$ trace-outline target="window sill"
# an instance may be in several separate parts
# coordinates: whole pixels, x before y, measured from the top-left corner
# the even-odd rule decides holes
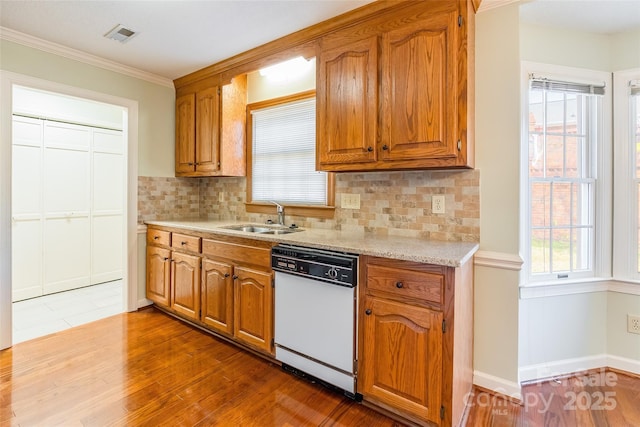
[[[335,211],[335,206],[302,205],[284,205],[285,216],[298,216],[331,219],[334,217]],[[246,211],[250,213],[255,213],[272,214],[277,216],[276,206],[272,204],[261,203],[257,202],[252,202],[250,203],[245,203]]]
[[[598,292],[616,292],[634,295],[640,295],[640,283],[636,281],[615,279],[616,278],[589,278],[587,279],[578,279],[567,282],[550,282],[521,285],[519,291],[520,295],[520,299],[526,299],[567,295],[580,294]]]

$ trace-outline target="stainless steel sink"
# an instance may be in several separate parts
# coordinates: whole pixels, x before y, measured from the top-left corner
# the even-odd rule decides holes
[[[289,234],[302,230],[298,229],[264,227],[260,226],[248,225],[239,225],[237,226],[227,226],[222,228],[231,230],[247,232],[251,233],[264,234],[272,234],[276,235]]]

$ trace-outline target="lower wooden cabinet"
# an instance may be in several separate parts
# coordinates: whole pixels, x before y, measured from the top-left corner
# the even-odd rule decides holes
[[[154,246],[147,246],[146,271],[146,295],[148,299],[160,305],[169,306],[170,302],[170,258],[171,254],[170,250]]]
[[[360,258],[360,280],[359,390],[365,400],[420,425],[435,426],[460,425],[465,407],[465,397],[472,387],[473,312],[473,260],[457,268],[365,256]]]
[[[273,328],[273,302],[272,273],[265,272],[241,267],[235,267],[235,301],[234,336],[241,341],[269,352],[272,348]]]
[[[441,395],[442,387],[442,313],[421,307],[416,307],[381,298],[368,297],[365,303],[366,311],[364,318],[364,334],[366,338],[363,357],[366,362],[360,372],[361,393],[393,407],[402,409],[422,419],[436,423],[440,422]]]
[[[238,238],[210,239],[208,235],[193,235],[175,231],[149,228],[147,237],[146,288],[147,297],[157,305],[185,319],[267,354],[273,355],[273,273],[270,266],[271,243]]]
[[[177,252],[173,252],[171,264],[171,300],[170,307],[178,313],[191,319],[197,320],[200,316],[200,257]]]
[[[201,318],[202,322],[214,329],[229,335],[233,334],[233,307],[234,298],[233,291],[234,279],[232,278],[233,266],[227,263],[219,262],[204,258],[202,269],[202,308]]]

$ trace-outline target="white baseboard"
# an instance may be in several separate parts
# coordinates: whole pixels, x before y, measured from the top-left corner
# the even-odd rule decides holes
[[[544,379],[556,376],[560,376],[580,372],[591,369],[606,367],[608,362],[608,356],[604,354],[585,357],[560,360],[546,363],[524,366],[519,369],[519,377],[521,382],[525,382]]]
[[[607,365],[608,367],[635,374],[640,376],[640,360],[627,358],[611,355],[607,355]]]
[[[139,309],[153,304],[153,303],[151,300],[144,298],[138,300],[137,308]]]
[[[517,400],[521,400],[522,397],[520,384],[498,377],[478,371],[474,371],[473,380],[474,385],[511,397]]]

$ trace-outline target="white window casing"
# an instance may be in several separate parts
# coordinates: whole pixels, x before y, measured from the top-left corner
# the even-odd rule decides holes
[[[522,286],[543,285],[611,277],[611,234],[612,194],[611,118],[611,77],[609,73],[542,64],[522,62],[521,214],[521,252],[525,261],[521,279]],[[539,244],[533,249],[534,233]]]

